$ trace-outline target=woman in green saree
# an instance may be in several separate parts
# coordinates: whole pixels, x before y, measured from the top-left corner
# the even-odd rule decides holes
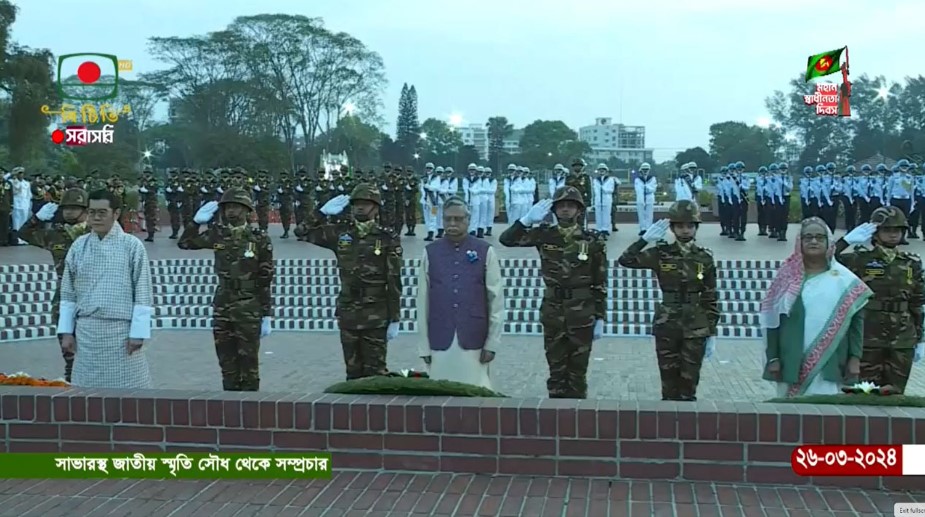
[[[778,396],[791,397],[819,394],[838,394],[845,383],[856,380],[859,372],[863,333],[863,308],[873,293],[856,275],[833,259],[835,241],[827,225],[818,216],[803,220],[794,252],[782,265],[761,304],[760,321],[766,341],[767,362],[763,378],[778,383]]]

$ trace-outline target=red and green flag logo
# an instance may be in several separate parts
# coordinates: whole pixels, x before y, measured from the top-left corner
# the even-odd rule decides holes
[[[842,48],[809,56],[805,77],[805,81],[808,82],[815,78],[826,76],[830,74],[835,73],[841,70],[840,60],[843,52],[845,51],[845,47]]]

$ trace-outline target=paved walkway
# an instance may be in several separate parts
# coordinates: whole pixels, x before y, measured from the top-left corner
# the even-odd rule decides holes
[[[263,340],[261,348],[261,390],[272,392],[319,392],[344,378],[343,360],[338,335],[331,332],[277,332]],[[652,338],[605,338],[595,343],[590,368],[590,397],[603,399],[660,400],[660,385]],[[156,331],[147,349],[156,388],[190,390],[221,390],[220,374],[209,331]],[[705,362],[698,396],[705,400],[764,401],[775,396],[772,384],[759,379],[764,360],[763,343],[757,340],[718,340],[715,358]],[[513,397],[546,397],[545,379],[548,372],[541,337],[505,336],[492,371],[496,389]],[[38,376],[56,378],[62,376],[63,364],[55,339],[0,344],[0,371],[22,371]],[[389,345],[389,369],[425,368],[417,353],[417,334],[402,334]],[[925,367],[920,364],[914,367],[908,393],[925,396]]]
[[[380,517],[437,516],[576,517],[745,516],[836,517],[893,515],[894,502],[925,502],[925,494],[911,494],[812,488],[631,481],[612,481],[438,474],[340,473],[331,480],[296,481],[280,480],[258,482],[195,480],[174,481],[132,480],[0,480],[0,516],[20,517],[125,516],[152,517],[295,517]]]

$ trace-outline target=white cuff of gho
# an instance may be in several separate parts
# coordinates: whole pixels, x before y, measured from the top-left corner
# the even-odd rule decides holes
[[[72,334],[75,332],[76,302],[62,301],[60,304],[60,309],[59,318],[57,322],[57,334]]]
[[[145,340],[150,339],[151,333],[151,320],[153,313],[153,308],[149,306],[143,306],[135,305],[133,309],[132,319],[129,334],[129,339],[140,339]]]

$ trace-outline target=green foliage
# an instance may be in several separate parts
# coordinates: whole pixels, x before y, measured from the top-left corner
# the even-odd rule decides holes
[[[776,398],[766,401],[770,403],[817,404],[842,405],[881,406],[925,408],[925,397],[906,395],[892,395],[886,396],[859,394],[839,394],[837,395],[815,395],[793,398]]]
[[[521,154],[518,160],[518,164],[526,165],[532,169],[552,169],[556,163],[564,159],[570,160],[576,157],[581,157],[591,149],[587,143],[578,141],[578,135],[563,122],[559,121],[536,120],[524,128],[520,142]]]
[[[715,159],[705,150],[701,147],[694,147],[678,153],[675,158],[675,163],[680,164],[684,164],[690,162],[695,162],[699,168],[703,168],[705,171],[710,172],[717,170],[719,168]]]
[[[747,170],[756,170],[759,166],[768,164],[776,160],[771,144],[772,131],[738,122],[729,121],[711,125],[709,130],[710,136],[710,155],[713,159],[714,168],[718,164],[724,164],[741,160],[746,163]]]
[[[463,144],[460,134],[452,129],[446,122],[433,118],[428,118],[420,125],[420,132],[428,136],[420,141],[420,157],[419,162],[423,163],[432,162],[441,165],[450,165],[455,167],[454,160]]]
[[[494,398],[505,397],[505,395],[477,386],[456,382],[423,378],[413,378],[380,376],[347,381],[335,384],[325,389],[323,393],[329,393],[359,395],[389,395],[412,396],[442,396],[465,397],[487,397]]]
[[[495,116],[489,118],[487,124],[487,134],[489,146],[488,160],[489,166],[500,169],[502,166],[504,141],[513,131],[513,127],[505,116]]]

